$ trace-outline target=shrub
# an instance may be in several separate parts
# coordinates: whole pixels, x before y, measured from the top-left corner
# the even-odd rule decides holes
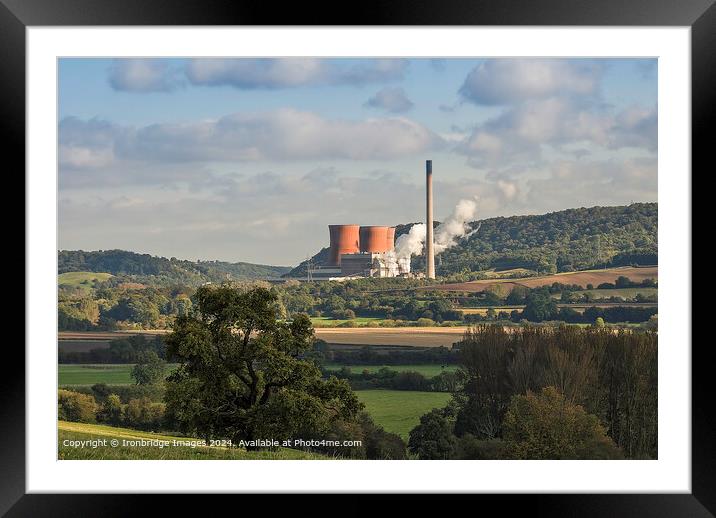
[[[58,419],[62,420],[78,422],[92,423],[96,421],[95,411],[97,406],[94,398],[89,395],[61,389],[58,392]]]
[[[456,455],[456,459],[483,460],[496,460],[505,458],[505,445],[503,441],[499,439],[494,439],[482,440],[471,434],[465,434],[457,440]]]
[[[581,406],[572,404],[554,387],[545,387],[537,394],[529,392],[525,395],[517,395],[513,397],[504,421],[504,438],[506,442],[506,453],[509,458],[524,459],[615,459],[622,458],[621,452],[607,436],[603,427],[596,416],[587,413]]]
[[[436,322],[431,319],[427,318],[418,318],[416,322],[417,325],[423,327],[434,326]]]
[[[100,422],[109,424],[113,426],[118,426],[122,424],[123,410],[121,401],[118,395],[114,394],[109,394],[105,399],[97,413],[97,420]]]
[[[161,428],[163,422],[165,407],[164,403],[154,403],[147,397],[130,400],[125,409],[124,416],[125,423],[128,427],[146,430],[157,430]]]

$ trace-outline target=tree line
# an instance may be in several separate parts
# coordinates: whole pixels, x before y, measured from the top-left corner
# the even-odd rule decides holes
[[[465,379],[448,405],[423,416],[420,423],[410,434],[409,449],[422,458],[460,458],[468,452],[471,458],[656,458],[658,449],[657,408],[657,335],[653,332],[570,327],[546,328],[530,326],[507,330],[500,326],[481,325],[470,329],[459,344],[461,372]]]

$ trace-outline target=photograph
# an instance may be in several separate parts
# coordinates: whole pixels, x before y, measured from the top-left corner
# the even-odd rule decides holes
[[[57,226],[56,261],[57,375],[56,389],[57,461],[110,460],[341,460],[417,461],[428,460],[659,460],[659,174],[660,59],[656,57],[473,56],[352,56],[60,56],[56,58]],[[677,174],[669,161],[665,174]]]

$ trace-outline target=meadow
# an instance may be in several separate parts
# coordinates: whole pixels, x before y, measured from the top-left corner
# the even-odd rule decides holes
[[[174,441],[197,441],[197,439],[94,424],[58,421],[58,460],[297,460],[327,459],[327,456],[282,447],[276,451],[247,451],[241,448],[231,448],[216,446],[174,446]],[[67,441],[89,441],[92,440],[105,440],[96,447],[92,447],[90,443],[81,447],[75,447]],[[132,445],[122,441],[154,440],[153,445]],[[161,447],[157,441],[169,441],[169,445]],[[112,447],[111,440],[119,441],[118,446]]]
[[[98,383],[104,383],[110,385],[125,385],[134,384],[131,373],[134,364],[60,364],[58,367],[58,382],[59,386],[79,386],[83,385],[88,386]],[[176,364],[169,364],[167,367],[167,374],[176,367]]]
[[[361,402],[365,404],[366,410],[377,424],[383,427],[386,431],[398,434],[407,441],[411,430],[419,423],[420,417],[434,408],[445,406],[451,397],[450,393],[385,390],[360,390],[355,392]]]
[[[80,288],[86,291],[92,290],[93,281],[105,281],[114,276],[109,273],[76,271],[78,272],[67,272],[58,275],[58,285],[64,285],[77,288]]]

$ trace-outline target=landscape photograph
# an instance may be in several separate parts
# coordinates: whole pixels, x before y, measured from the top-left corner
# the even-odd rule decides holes
[[[302,58],[119,57],[58,59],[57,459],[68,460],[658,460],[658,269],[657,58]]]

